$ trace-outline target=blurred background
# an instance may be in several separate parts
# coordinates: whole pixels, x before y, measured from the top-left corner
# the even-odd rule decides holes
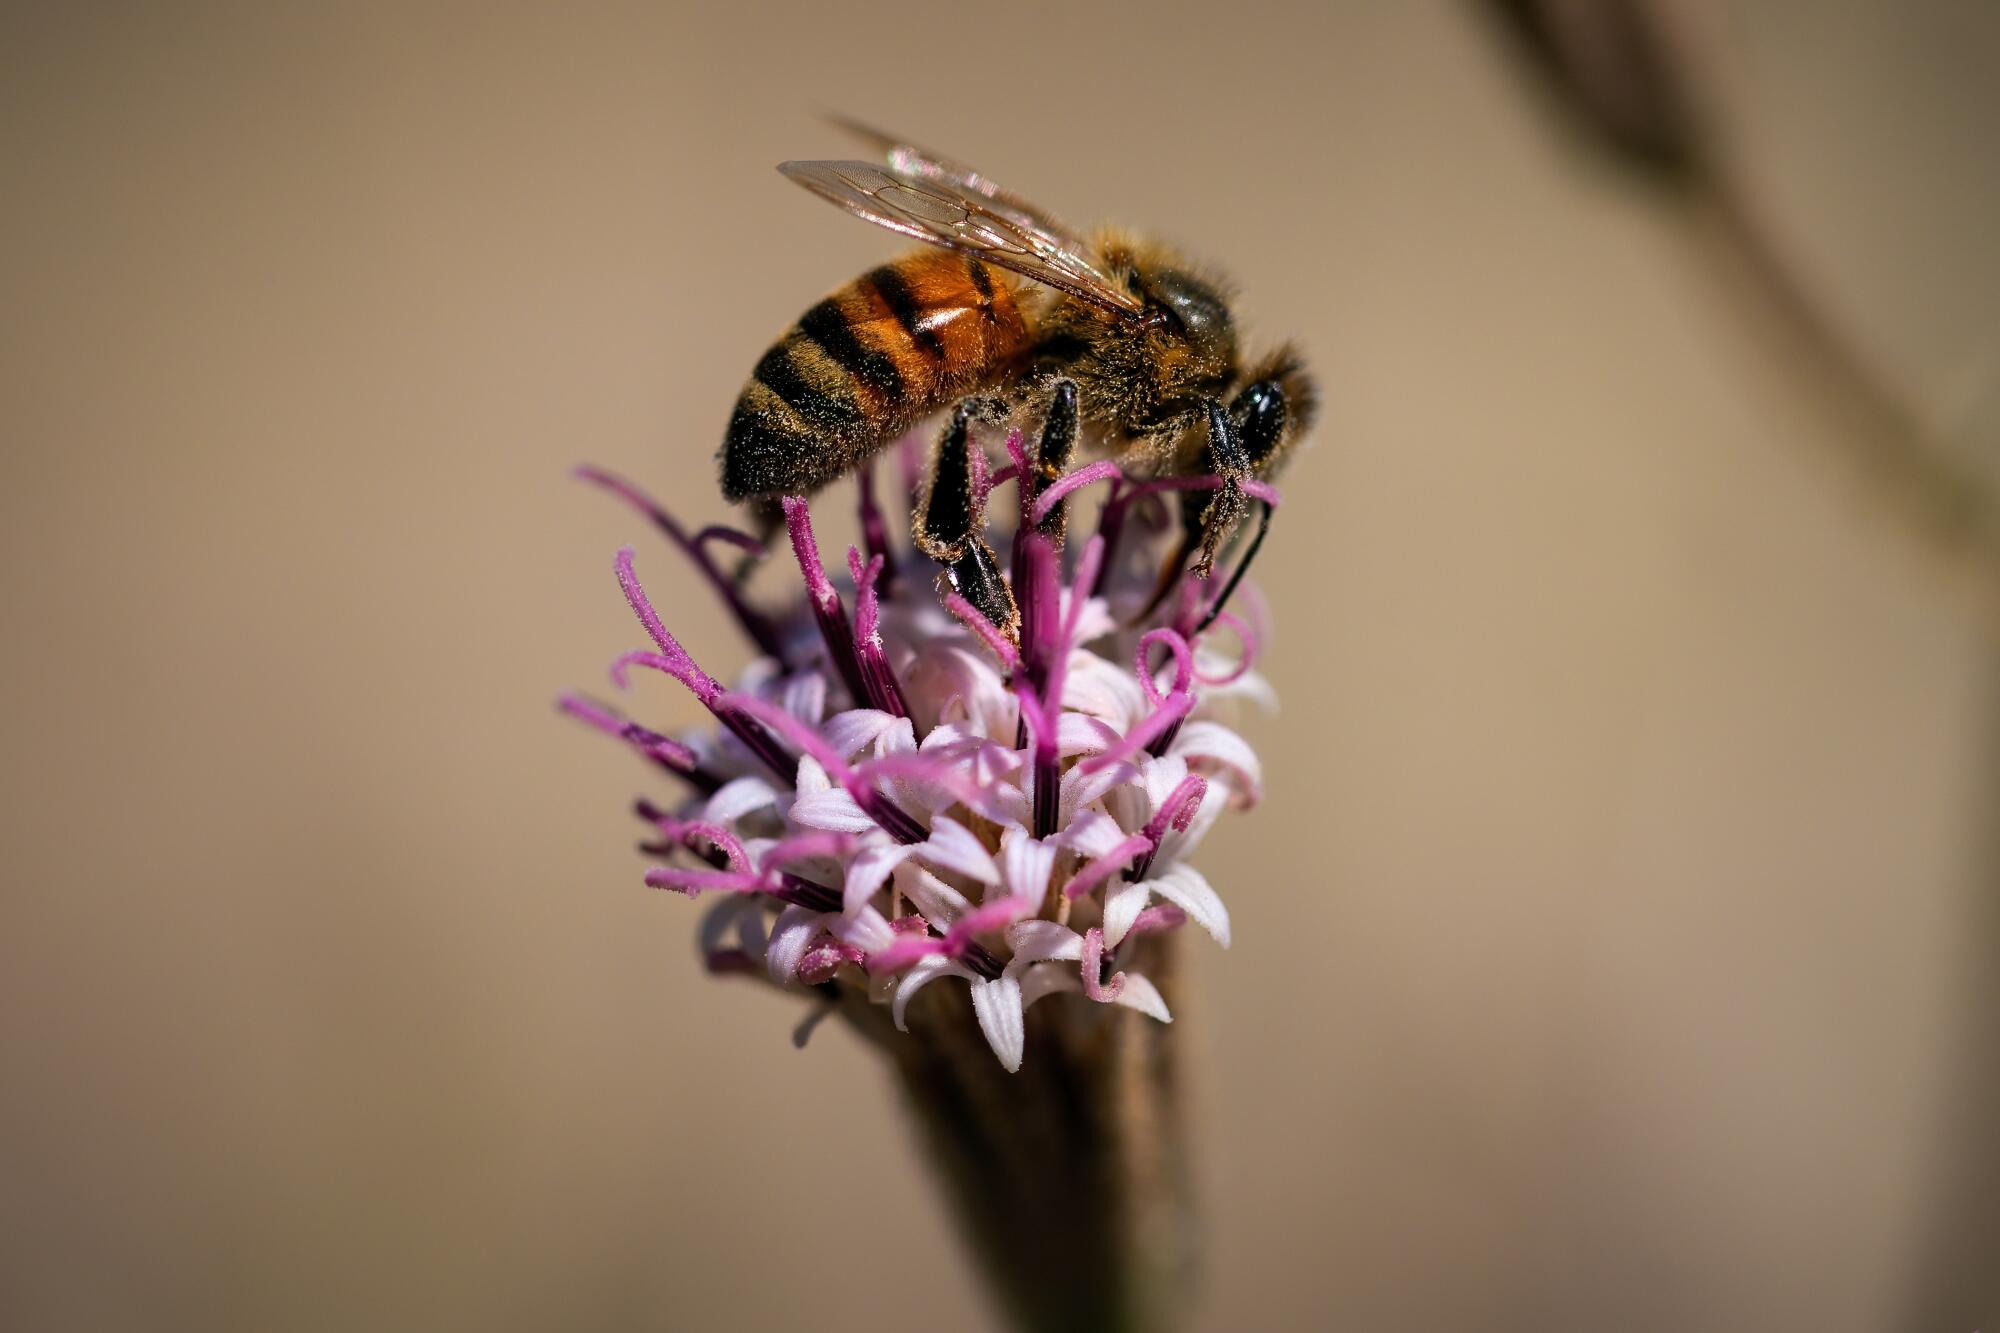
[[[1662,3],[1636,45],[1620,4],[1243,4],[927,7],[10,5],[0,23],[0,690],[0,1324],[23,1329],[850,1329],[983,1327],[978,1296],[880,1069],[831,1024],[798,1052],[785,998],[700,974],[687,902],[642,888],[627,805],[645,771],[550,708],[637,639],[609,570],[625,542],[673,568],[630,513],[564,478],[583,459],[641,478],[692,519],[719,519],[710,459],[741,378],[804,304],[896,248],[780,180],[776,161],[849,152],[817,113],[844,109],[965,157],[1068,217],[1145,223],[1229,268],[1258,331],[1304,342],[1328,402],[1258,572],[1277,613],[1280,716],[1247,727],[1267,764],[1268,804],[1203,848],[1236,922],[1232,950],[1194,949],[1199,999],[1185,1004],[1211,1226],[1206,1328],[1974,1329],[2000,1315],[2000,1079],[2000,644],[1993,514],[2000,487],[2000,10],[1976,0]],[[690,578],[670,614],[697,657],[728,675],[741,648]],[[689,723],[693,705],[662,687],[641,697],[650,720]]]

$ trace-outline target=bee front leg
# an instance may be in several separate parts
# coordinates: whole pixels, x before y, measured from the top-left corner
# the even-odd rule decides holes
[[[924,488],[912,518],[912,536],[919,549],[942,565],[948,585],[1012,640],[1018,641],[1019,613],[1011,590],[1002,575],[997,556],[983,535],[983,497],[975,493],[973,451],[980,447],[970,434],[975,408],[963,402],[956,408],[932,455]]]
[[[1211,400],[1207,405],[1210,438],[1203,458],[1210,472],[1221,481],[1214,491],[1188,491],[1183,502],[1183,522],[1192,541],[1198,532],[1199,547],[1192,571],[1197,578],[1208,578],[1221,545],[1247,512],[1247,497],[1241,485],[1251,478],[1252,461],[1235,424],[1219,402]]]
[[[1314,389],[1289,351],[1276,355],[1267,373],[1242,390],[1219,419],[1215,405],[1210,404],[1211,424],[1210,466],[1226,480],[1215,492],[1189,491],[1183,497],[1184,551],[1199,541],[1204,552],[1196,572],[1205,575],[1229,530],[1240,520],[1246,506],[1242,483],[1248,476],[1267,476],[1280,463],[1285,448],[1314,415]],[[1270,528],[1271,505],[1259,499],[1260,521],[1248,548],[1217,596],[1213,599],[1197,629],[1205,629],[1220,614],[1257,555]]]

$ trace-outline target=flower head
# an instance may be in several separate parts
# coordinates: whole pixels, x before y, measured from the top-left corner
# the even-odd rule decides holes
[[[728,686],[697,665],[670,632],[625,548],[615,560],[618,583],[653,645],[618,657],[610,676],[622,691],[642,669],[674,678],[713,714],[713,727],[670,738],[580,694],[563,697],[562,710],[625,743],[669,776],[671,796],[634,807],[648,828],[646,884],[710,900],[698,937],[708,968],[833,997],[854,993],[887,1007],[898,1029],[917,993],[942,978],[966,983],[980,1030],[1006,1069],[1022,1064],[1026,1009],[1058,992],[1172,1021],[1158,988],[1127,964],[1140,938],[1195,926],[1226,947],[1231,933],[1223,900],[1189,858],[1218,817],[1259,799],[1257,755],[1224,721],[1235,699],[1271,699],[1253,666],[1265,634],[1253,593],[1225,608],[1237,576],[1197,579],[1160,562],[1180,509],[1160,493],[1202,487],[1204,480],[1131,481],[1105,461],[1048,481],[1013,435],[1007,465],[981,480],[978,504],[1010,481],[1015,493],[1011,588],[1021,614],[1013,637],[954,593],[937,594],[922,555],[894,549],[867,470],[860,478],[862,549],[849,549],[840,580],[829,574],[804,501],[784,501],[785,525],[805,596],[781,611],[757,608],[709,554],[718,544],[761,552],[757,539],[723,527],[691,533],[625,481],[592,469],[579,473],[644,511],[724,599],[758,655]],[[1064,509],[1085,486],[1110,484],[1094,534],[1065,541]],[[1253,499],[1275,506],[1276,493],[1253,482]]]

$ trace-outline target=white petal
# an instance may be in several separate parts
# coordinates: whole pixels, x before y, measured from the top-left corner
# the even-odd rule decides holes
[[[1134,781],[1140,775],[1130,763],[1121,762],[1107,767],[1095,773],[1086,774],[1080,764],[1064,773],[1061,786],[1059,822],[1066,827],[1081,809],[1122,784]]]
[[[1208,930],[1223,947],[1230,944],[1230,929],[1227,911],[1219,897],[1202,874],[1191,866],[1177,865],[1147,880],[1144,886],[1160,897],[1182,908],[1191,920]]]
[[[788,815],[792,822],[808,828],[832,832],[861,833],[877,828],[876,822],[859,807],[844,789],[835,787],[812,793],[802,792],[792,804]]]
[[[1268,714],[1276,714],[1279,710],[1278,695],[1265,676],[1253,669],[1232,682],[1218,685],[1203,685],[1201,692],[1205,703],[1227,700],[1245,700]],[[1234,662],[1225,665],[1218,660],[1213,666],[1203,665],[1201,669],[1204,675],[1222,675],[1234,669]]]
[[[1102,927],[1107,948],[1116,948],[1130,930],[1133,922],[1149,901],[1153,881],[1134,883],[1115,878],[1106,885],[1102,914]]]
[[[1082,952],[1083,938],[1068,927],[1046,919],[1032,919],[1015,923],[1007,928],[1006,937],[1013,955],[1007,966],[1008,971],[1020,973],[1033,964],[1061,959],[1080,960]]]
[[[772,979],[782,986],[796,982],[800,963],[812,940],[821,933],[824,914],[792,904],[781,911],[774,924],[765,954],[767,968]]]
[[[824,925],[837,939],[866,953],[873,953],[884,948],[895,939],[896,933],[881,913],[872,907],[865,906],[851,918],[830,914],[824,918]]]
[[[873,744],[900,719],[888,713],[873,709],[854,709],[839,713],[828,720],[821,729],[826,742],[843,758],[850,759],[862,749]]]
[[[831,780],[822,766],[809,755],[802,755],[799,759],[794,782],[795,790],[802,795],[824,792],[832,787]]]
[[[1004,975],[993,981],[972,980],[971,997],[980,1028],[1005,1069],[1016,1073],[1021,1065],[1025,1041],[1024,1006],[1021,984],[1013,978]]]
[[[1003,725],[1010,730],[1015,700],[984,650],[932,641],[900,676],[911,708],[919,717],[932,716],[943,722],[962,716],[982,735],[997,736]],[[970,632],[954,624],[951,629],[969,640]],[[958,700],[962,713],[953,709],[953,699]]]
[[[1120,992],[1114,1002],[1146,1014],[1164,1023],[1172,1023],[1172,1017],[1162,997],[1155,986],[1143,976],[1127,972],[1121,974],[1123,979]]]
[[[1216,722],[1201,720],[1185,724],[1171,748],[1171,753],[1188,760],[1207,760],[1231,771],[1238,787],[1246,797],[1254,799],[1261,791],[1261,764],[1253,749],[1236,733]]]
[[[947,928],[972,907],[970,902],[960,893],[914,862],[908,862],[896,868],[895,877],[898,887],[911,904],[933,927]]]
[[[1001,883],[1007,893],[1016,897],[1032,899],[1037,911],[1045,895],[1057,848],[1052,844],[1033,838],[1024,829],[1012,828],[1003,833],[1000,852],[1001,870]]]
[[[1119,732],[1103,719],[1079,712],[1066,711],[1061,714],[1058,729],[1058,749],[1062,756],[1098,754],[1107,749],[1119,739]]]
[[[1081,978],[1076,967],[1057,964],[1042,964],[1026,968],[1020,976],[1023,1009],[1030,1007],[1041,998],[1057,992],[1082,992]]]
[[[919,857],[938,869],[957,872],[986,885],[996,885],[1001,881],[991,856],[977,838],[966,829],[949,818],[939,817],[934,821],[930,837],[916,848]]]
[[[1050,840],[1055,845],[1074,851],[1086,858],[1094,858],[1106,854],[1127,835],[1111,816],[1098,811],[1087,811],[1074,818],[1067,827]]]
[[[1121,829],[1136,832],[1149,822],[1153,812],[1152,804],[1139,780],[1139,770],[1130,764],[1124,765],[1131,780],[1103,794],[1102,802],[1105,810],[1119,825]]]
[[[759,697],[769,697],[770,688],[783,672],[782,665],[768,656],[751,659],[737,675],[734,686],[738,692]]]
[[[892,1004],[892,1020],[899,1031],[907,1031],[905,1020],[907,1005],[918,990],[941,976],[956,976],[975,983],[978,979],[968,968],[940,955],[930,955],[920,959],[901,975]]]
[[[970,741],[975,742],[985,739],[985,735],[961,722],[938,723],[925,737],[919,748],[920,752],[932,752],[942,748]]]
[[[952,805],[956,799],[951,788],[945,784],[897,775],[886,782],[886,789],[892,800],[904,809],[928,817]],[[930,743],[941,728],[935,729],[921,748],[915,740],[913,726],[909,719],[897,718],[894,726],[885,730],[875,741],[875,753],[879,756],[906,755],[934,748]]]
[[[850,916],[865,906],[886,879],[914,851],[912,847],[898,843],[882,842],[867,846],[855,856],[846,869],[843,887],[843,911]]]
[[[1075,610],[1076,615],[1075,636],[1073,642],[1084,645],[1120,628],[1105,599],[1101,597],[1088,597],[1080,609],[1073,606],[1075,591],[1072,587],[1066,590],[1061,602],[1062,614],[1065,619]]]
[[[1149,708],[1129,662],[1116,663],[1089,651],[1076,651],[1071,654],[1065,676],[1062,703],[1063,708],[1091,714],[1103,718],[1121,731],[1135,724]]]
[[[986,788],[982,799],[970,807],[977,813],[991,822],[1004,827],[1026,827],[1031,814],[1028,794],[1018,782],[1008,782]]]
[[[1171,754],[1161,757],[1144,759],[1142,779],[1148,802],[1148,817],[1157,814],[1161,805],[1187,775],[1186,761],[1176,755]]]
[[[816,672],[802,672],[788,678],[783,685],[779,702],[784,711],[810,726],[818,726],[823,715],[827,689],[826,680]]]
[[[907,717],[891,717],[889,724],[874,738],[873,742],[877,756],[914,753],[918,748],[914,733],[914,724]]]
[[[734,779],[720,787],[708,800],[704,809],[704,820],[729,826],[747,814],[766,807],[775,807],[779,796],[772,784],[759,777],[747,776]]]

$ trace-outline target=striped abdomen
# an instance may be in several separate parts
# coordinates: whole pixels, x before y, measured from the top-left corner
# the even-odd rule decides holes
[[[954,251],[927,248],[870,271],[815,305],[762,357],[735,407],[721,454],[722,491],[727,499],[808,494],[844,474],[920,419],[995,379],[1024,358],[1030,334],[1009,286],[977,258]]]

